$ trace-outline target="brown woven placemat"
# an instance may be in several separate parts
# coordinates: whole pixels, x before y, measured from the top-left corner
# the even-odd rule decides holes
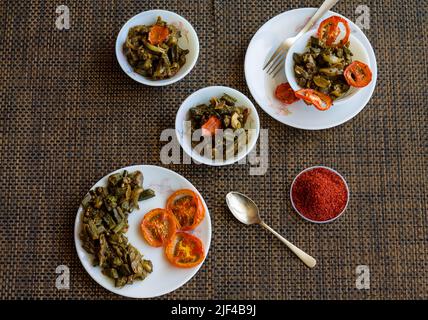
[[[175,112],[185,97],[201,87],[219,84],[233,87],[250,96],[243,74],[243,61],[246,48],[253,34],[269,18],[292,8],[317,6],[322,1],[166,1],[67,1],[71,18],[71,29],[63,32],[55,28],[57,1],[3,1],[0,7],[0,102],[0,178],[1,227],[0,238],[0,298],[76,298],[80,299],[119,298],[94,282],[82,267],[75,252],[73,237],[73,224],[80,199],[99,178],[118,168],[132,164],[160,164],[159,153],[164,143],[159,138],[163,129],[174,127]],[[428,299],[427,140],[427,2],[418,0],[384,1],[367,0],[363,3],[370,7],[370,29],[365,31],[376,52],[379,76],[375,93],[364,111],[351,121],[334,129],[314,132],[293,129],[276,122],[259,108],[262,127],[269,129],[269,169],[264,176],[249,176],[249,164],[216,168],[199,165],[166,165],[187,178],[202,192],[210,209],[213,225],[213,242],[207,261],[195,277],[181,288],[162,298],[303,299]],[[184,16],[193,24],[199,36],[201,50],[197,66],[183,81],[163,88],[145,87],[128,78],[120,69],[114,56],[114,42],[120,28],[133,14],[153,8],[168,9]],[[334,223],[320,226],[305,222],[292,213],[287,192],[293,177],[303,168],[318,164],[328,165],[343,173],[350,185],[352,196],[348,212]],[[239,190],[251,196],[261,206],[266,222],[318,259],[318,266],[310,271],[275,238],[260,228],[242,226],[235,221],[225,207],[224,196],[229,190]],[[67,265],[71,271],[70,290],[57,290],[55,268],[59,265]],[[370,290],[358,290],[355,286],[357,265],[368,265],[370,269]],[[342,0],[334,10],[356,21],[355,9],[362,1]]]

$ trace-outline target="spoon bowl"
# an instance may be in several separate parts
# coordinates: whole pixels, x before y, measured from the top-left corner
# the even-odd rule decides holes
[[[261,222],[261,219],[259,215],[259,210],[257,206],[254,201],[243,194],[236,192],[231,192],[226,195],[226,201],[228,206],[230,210],[237,220],[247,225],[256,224]]]
[[[309,267],[312,268],[316,265],[316,260],[312,257],[303,251],[287,240],[265,223],[262,220],[259,214],[259,210],[257,206],[254,201],[245,195],[241,193],[237,192],[229,192],[226,196],[226,202],[230,210],[237,220],[246,225],[256,224],[260,225],[272,233],[278,238],[294,253]]]

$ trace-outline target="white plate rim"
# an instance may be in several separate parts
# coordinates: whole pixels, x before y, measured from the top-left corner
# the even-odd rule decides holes
[[[344,16],[333,11],[329,11],[325,14],[332,15],[337,15],[345,19],[352,24],[352,29],[358,30],[359,34],[368,45],[365,47],[369,56],[370,60],[373,60],[374,69],[372,70],[373,78],[367,95],[360,107],[355,109],[355,111],[343,119],[333,122],[327,126],[312,127],[308,127],[287,123],[279,118],[272,108],[264,106],[258,98],[253,94],[254,88],[248,80],[248,53],[253,41],[263,30],[267,25],[273,23],[275,19],[280,19],[281,17],[296,11],[309,11],[314,12],[318,8],[305,7],[307,8],[297,8],[283,12],[271,18],[262,25],[256,32],[251,39],[247,48],[244,61],[244,71],[246,83],[253,98],[262,109],[274,119],[288,126],[298,129],[309,130],[311,131],[329,129],[343,124],[352,119],[363,110],[371,98],[375,89],[377,80],[377,63],[375,54],[370,42],[362,30],[352,21]]]
[[[149,169],[154,168],[164,170],[172,175],[180,178],[190,185],[190,189],[193,189],[199,196],[205,207],[206,211],[204,219],[207,219],[208,227],[208,240],[206,244],[204,244],[205,254],[204,260],[197,266],[192,269],[192,274],[175,287],[171,288],[167,291],[160,294],[150,295],[138,295],[140,296],[130,295],[120,291],[120,288],[114,291],[104,283],[110,281],[106,276],[104,281],[99,281],[92,274],[93,269],[98,268],[98,266],[89,268],[84,264],[80,255],[80,247],[78,247],[78,243],[80,243],[80,239],[78,240],[81,227],[81,215],[82,207],[80,203],[76,216],[74,226],[74,242],[77,255],[81,264],[92,279],[106,290],[115,294],[130,298],[152,298],[168,294],[176,290],[191,280],[198,272],[207,259],[211,243],[212,235],[212,225],[209,210],[203,197],[194,185],[187,179],[178,173],[167,168],[162,167],[160,166],[139,164],[141,165],[132,165],[117,169],[99,179],[88,191],[91,190],[105,179],[112,174],[125,170],[129,171],[140,170],[144,173],[143,168]],[[85,255],[89,256],[90,254],[83,250]],[[137,284],[137,282],[131,285]]]

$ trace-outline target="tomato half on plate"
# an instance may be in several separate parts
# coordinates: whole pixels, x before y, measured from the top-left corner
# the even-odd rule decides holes
[[[275,97],[280,101],[285,104],[291,104],[299,100],[295,95],[295,93],[288,82],[287,83],[283,83],[277,86],[276,90],[275,91]]]
[[[161,44],[168,38],[170,33],[168,27],[165,26],[155,25],[151,27],[148,37],[149,42],[153,45],[156,45]]]
[[[344,72],[344,76],[347,82],[350,86],[357,87],[364,87],[368,85],[371,81],[372,79],[372,73],[369,67],[369,66],[362,62],[358,61],[355,61],[348,65]]]
[[[311,89],[301,89],[295,92],[297,97],[302,99],[307,102],[312,104],[318,109],[322,111],[324,111],[330,108],[333,103],[333,101],[331,97],[325,94],[315,90]]]
[[[178,229],[183,231],[187,231],[195,229],[200,223],[203,219],[205,214],[205,210],[202,201],[196,193],[189,189],[180,189],[175,192],[168,198],[167,203],[167,209],[171,211],[174,215],[178,222]]]
[[[321,22],[317,32],[318,38],[325,43],[328,47],[338,46],[340,47],[344,45],[348,42],[350,33],[351,33],[350,28],[348,22],[344,18],[337,16],[333,16],[326,19]],[[337,42],[336,41],[341,32],[340,25],[344,25],[345,33],[344,37]]]
[[[188,268],[193,267],[199,265],[203,261],[205,256],[204,249],[203,245],[200,239],[190,234],[183,232],[177,232],[167,244],[165,248],[165,253],[168,260],[175,266],[183,268]]]
[[[169,210],[157,208],[152,210],[146,214],[141,222],[140,227],[144,238],[149,245],[156,247],[160,247],[164,245],[172,238],[175,233],[177,229],[177,221],[173,214]]]

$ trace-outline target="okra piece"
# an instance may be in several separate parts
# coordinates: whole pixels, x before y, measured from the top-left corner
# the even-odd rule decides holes
[[[139,199],[139,201],[142,201],[147,200],[151,198],[155,197],[155,191],[151,189],[146,189],[140,194]]]

